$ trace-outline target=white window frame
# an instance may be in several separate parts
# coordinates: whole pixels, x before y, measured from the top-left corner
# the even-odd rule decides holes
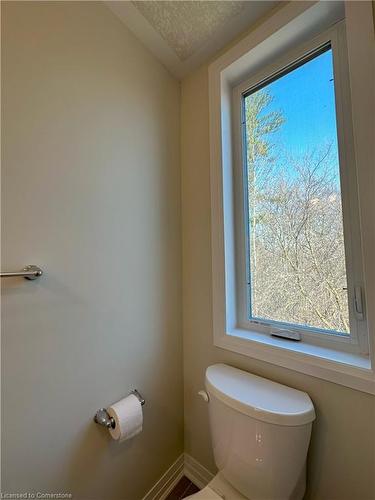
[[[233,139],[234,159],[233,163],[234,195],[236,229],[235,233],[236,261],[237,325],[246,330],[254,330],[268,335],[283,329],[298,333],[303,341],[324,347],[331,345],[344,351],[366,355],[369,353],[366,315],[364,310],[363,319],[359,318],[354,307],[355,300],[354,293],[355,286],[362,291],[362,305],[364,309],[363,276],[359,224],[358,196],[356,188],[350,190],[350,186],[357,186],[357,182],[351,125],[351,120],[345,27],[345,22],[341,21],[330,29],[293,50],[259,72],[234,87],[232,107],[233,117]],[[243,94],[273,76],[283,72],[288,66],[292,66],[318,51],[322,46],[331,45],[333,59],[339,158],[343,213],[350,327],[350,336],[346,337],[312,327],[306,328],[291,324],[287,325],[277,321],[257,320],[247,320],[248,285],[245,229],[248,225],[245,216],[244,187],[248,181],[244,179],[244,136],[242,128],[243,122],[242,110]]]
[[[223,348],[361,390],[375,394],[374,351],[374,312],[371,299],[375,299],[375,287],[370,275],[374,272],[374,264],[369,257],[375,254],[374,236],[374,224],[368,212],[374,213],[374,198],[368,199],[371,176],[368,160],[373,158],[373,146],[370,141],[371,137],[362,122],[366,118],[358,113],[359,108],[365,111],[363,89],[369,98],[373,97],[373,75],[366,55],[371,58],[373,47],[368,44],[373,34],[371,7],[364,2],[354,8],[345,5],[345,24],[331,26],[344,18],[343,5],[337,10],[337,2],[318,2],[314,3],[292,2],[279,10],[240,42],[214,62],[209,70],[211,174],[212,252],[213,288],[213,323],[214,345]],[[367,298],[366,319],[351,327],[352,335],[346,340],[333,335],[303,332],[302,342],[293,342],[269,336],[269,327],[243,321],[243,306],[238,308],[243,283],[239,283],[245,257],[244,245],[243,199],[235,194],[242,190],[242,159],[241,134],[238,104],[243,92],[265,77],[283,68],[290,62],[327,41],[331,42],[334,60],[336,107],[343,203],[345,240],[352,243],[351,247],[346,246],[349,296],[349,302],[353,302],[352,292],[354,285],[361,285]],[[368,80],[359,89],[358,73]],[[363,61],[353,57],[353,53],[363,53]],[[358,219],[367,232],[361,234]],[[358,186],[359,207],[357,201],[357,190],[347,186]],[[360,37],[357,32],[359,23],[362,30]],[[371,118],[367,117],[367,126],[371,126]],[[345,42],[345,32],[348,38],[348,49]],[[357,79],[353,85],[353,70]],[[348,83],[348,71],[350,76],[350,87]],[[357,170],[351,167],[357,163]]]

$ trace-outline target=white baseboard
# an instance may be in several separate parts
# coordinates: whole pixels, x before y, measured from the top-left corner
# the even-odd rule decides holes
[[[189,455],[185,453],[180,456],[168,469],[152,488],[145,495],[142,500],[164,500],[169,494],[184,475],[194,483],[198,488],[202,489],[213,479],[214,475],[203,466],[199,462]]]
[[[202,489],[214,478],[214,474],[209,471],[195,459],[189,455],[185,453],[184,456],[184,467],[183,471],[184,475],[198,487]]]
[[[168,469],[152,488],[148,491],[142,500],[164,500],[184,475],[184,454],[182,454]]]

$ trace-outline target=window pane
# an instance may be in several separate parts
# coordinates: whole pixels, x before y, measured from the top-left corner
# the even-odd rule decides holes
[[[244,96],[248,193],[248,259],[250,282],[249,304],[250,318],[271,320],[334,331],[349,334],[349,321],[338,151],[335,108],[332,50],[328,47],[303,64]]]

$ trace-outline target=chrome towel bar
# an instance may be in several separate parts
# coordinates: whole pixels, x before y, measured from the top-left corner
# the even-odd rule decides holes
[[[34,280],[41,276],[42,276],[43,272],[38,266],[32,265],[27,265],[22,271],[14,272],[0,272],[0,276],[1,278],[12,277],[23,277],[26,279],[30,280]]]

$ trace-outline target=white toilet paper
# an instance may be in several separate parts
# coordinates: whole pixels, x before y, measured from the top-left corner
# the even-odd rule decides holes
[[[121,442],[131,438],[141,432],[142,430],[143,419],[142,406],[139,400],[134,394],[130,394],[129,396],[110,406],[107,410],[109,415],[114,418],[116,424],[114,429],[110,429],[110,433],[113,439],[118,440]]]

